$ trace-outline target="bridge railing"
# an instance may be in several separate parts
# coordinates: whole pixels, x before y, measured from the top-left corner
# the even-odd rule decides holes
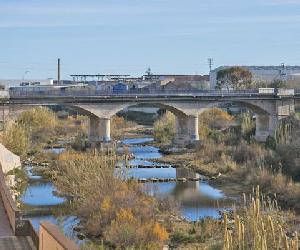
[[[42,97],[76,97],[99,96],[241,96],[246,95],[259,94],[258,89],[236,90],[223,91],[219,90],[196,90],[188,89],[184,90],[172,89],[165,90],[149,89],[137,89],[124,91],[102,90],[85,89],[79,90],[50,89],[44,90],[38,89],[36,90],[23,88],[21,89],[14,89],[9,91],[10,97],[13,98],[19,98]]]
[[[11,227],[14,233],[15,234],[17,230],[17,222],[20,220],[21,216],[20,211],[17,207],[15,202],[12,198],[5,181],[5,177],[1,166],[0,167],[0,192],[3,204],[7,214]]]

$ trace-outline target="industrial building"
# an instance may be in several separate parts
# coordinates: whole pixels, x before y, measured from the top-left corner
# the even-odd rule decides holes
[[[253,81],[257,82],[268,83],[266,84],[273,82],[274,80],[291,81],[295,81],[299,80],[300,82],[300,66],[286,66],[283,64],[279,66],[240,66],[240,67],[247,69],[252,73],[253,77]],[[232,67],[233,66],[220,66],[210,72],[210,87],[211,89],[215,89],[217,82],[217,73],[221,70]]]

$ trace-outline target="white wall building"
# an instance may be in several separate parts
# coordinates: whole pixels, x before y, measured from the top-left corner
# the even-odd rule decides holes
[[[287,66],[282,65],[278,66],[240,66],[247,69],[253,74],[253,80],[258,82],[262,82],[269,83],[275,80],[280,80],[287,81],[299,79],[298,75],[300,75],[300,66]],[[232,67],[233,66],[221,66],[211,71],[210,76],[210,87],[211,89],[215,89],[217,82],[217,74],[220,70]]]
[[[52,79],[34,80],[28,80],[12,79],[6,80],[8,79],[0,79],[0,85],[5,87],[7,89],[11,87],[26,86],[44,85],[53,85],[53,81],[55,81],[51,78]]]

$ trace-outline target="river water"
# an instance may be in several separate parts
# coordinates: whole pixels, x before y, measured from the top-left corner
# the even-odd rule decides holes
[[[160,198],[168,198],[174,201],[178,206],[181,215],[188,220],[195,221],[208,216],[216,218],[219,216],[219,211],[224,209],[223,202],[226,202],[226,198],[222,192],[208,184],[204,179],[197,181],[144,183],[145,191],[150,195]],[[154,140],[151,138],[136,138],[132,139],[124,139],[118,150],[122,152],[125,146],[134,157],[128,164],[135,167],[125,169],[124,167],[116,169],[116,171],[126,171],[127,178],[147,179],[154,178],[164,179],[167,178],[181,178],[202,177],[197,174],[187,169],[174,168],[165,164],[156,163],[154,160],[163,156],[157,147],[151,146],[146,144]],[[66,201],[65,197],[60,197],[56,195],[56,191],[54,185],[49,181],[45,180],[40,176],[34,175],[31,170],[32,166],[26,166],[27,175],[30,181],[28,186],[21,196],[20,201],[31,208],[36,209],[42,209],[49,208],[54,209]],[[78,241],[73,229],[74,225],[78,224],[79,220],[74,216],[56,216],[51,214],[39,215],[30,214],[27,216],[38,230],[40,221],[46,220],[56,224],[63,229],[66,235]],[[63,147],[58,149],[47,149],[52,152],[58,154],[64,151]]]

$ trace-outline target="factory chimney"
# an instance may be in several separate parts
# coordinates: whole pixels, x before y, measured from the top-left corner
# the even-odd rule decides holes
[[[60,85],[60,58],[58,58],[57,65],[57,84]]]

